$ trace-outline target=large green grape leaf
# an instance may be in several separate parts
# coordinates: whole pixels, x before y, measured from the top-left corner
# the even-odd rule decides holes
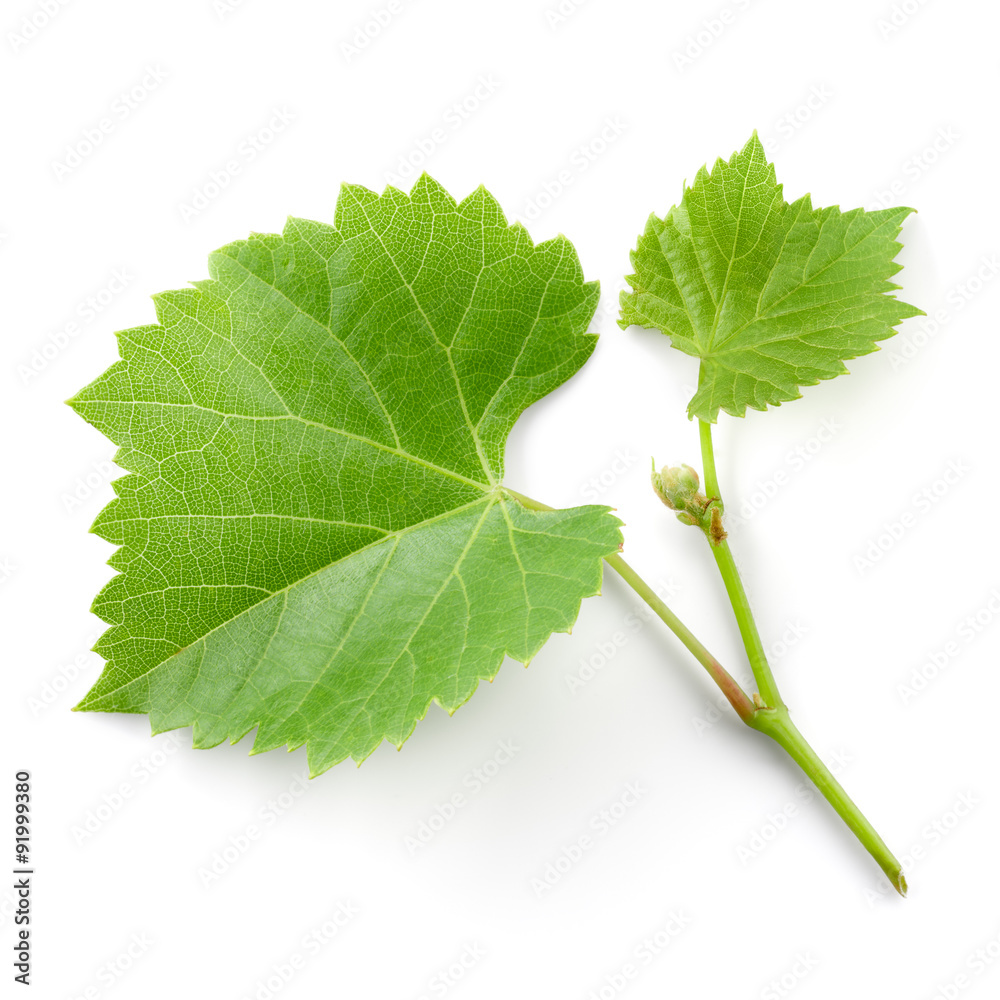
[[[385,739],[400,746],[434,700],[451,713],[497,672],[505,653],[527,664],[552,632],[569,630],[583,597],[599,592],[602,559],[620,547],[620,523],[605,506],[546,511],[528,508],[502,486],[504,445],[518,414],[577,372],[597,340],[585,331],[598,302],[598,284],[585,282],[574,249],[564,237],[535,245],[482,188],[459,204],[427,176],[409,194],[344,186],[333,226],[291,218],[281,235],[252,235],[209,256],[210,280],[155,297],[158,323],[119,333],[121,360],[69,402],[120,447],[115,460],[128,471],[92,529],[119,547],[109,562],[119,571],[97,597],[93,610],[111,625],[95,648],[109,663],[78,709],[148,713],[155,732],[191,725],[199,748],[239,740],[256,726],[253,752],[305,745],[312,774],[349,756],[361,761]]]
[[[812,208],[809,195],[787,204],[756,133],[727,163],[719,159],[710,173],[704,166],[663,220],[652,214],[630,257],[635,273],[627,277],[633,291],[621,293],[621,328],[634,325],[661,330],[680,351],[700,359],[699,386],[688,407],[689,416],[714,423],[720,410],[742,417],[748,407],[761,409],[800,397],[799,389],[846,372],[843,361],[875,351],[903,319],[923,312],[888,293],[900,287],[888,279],[902,267],[893,261],[901,246],[895,239],[910,208],[901,207],[875,211]]]

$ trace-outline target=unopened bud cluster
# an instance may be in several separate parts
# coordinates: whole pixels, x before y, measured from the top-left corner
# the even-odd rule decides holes
[[[708,498],[699,491],[700,481],[697,472],[687,464],[674,467],[665,466],[657,473],[654,463],[651,480],[655,493],[667,507],[676,512],[678,520],[685,524],[701,527],[714,545],[726,537],[722,524],[722,507],[718,498]]]

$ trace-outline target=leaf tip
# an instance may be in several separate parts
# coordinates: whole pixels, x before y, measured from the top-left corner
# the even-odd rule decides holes
[[[412,186],[409,196],[411,201],[418,195],[425,196],[429,202],[432,197],[443,198],[448,205],[453,209],[457,208],[459,203],[442,184],[427,172],[423,171]]]
[[[378,195],[370,189],[361,184],[346,182],[342,182],[339,188],[337,200],[337,207],[335,210],[335,220],[339,217],[338,212],[341,200],[346,196],[359,204],[368,197],[378,197]],[[388,184],[385,189],[387,191],[391,188]]]

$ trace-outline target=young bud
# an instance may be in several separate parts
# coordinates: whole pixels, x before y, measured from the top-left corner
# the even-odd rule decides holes
[[[651,480],[654,490],[661,501],[669,508],[677,512],[677,520],[684,524],[701,528],[713,545],[719,545],[727,535],[722,523],[722,503],[716,499],[711,499],[699,492],[700,481],[697,472],[687,464],[674,467],[666,466],[657,471],[654,462]]]
[[[692,500],[697,496],[700,483],[697,473],[688,464],[675,467],[664,466],[659,472],[652,471],[651,480],[654,490],[665,505],[674,510],[683,511],[690,508]]]

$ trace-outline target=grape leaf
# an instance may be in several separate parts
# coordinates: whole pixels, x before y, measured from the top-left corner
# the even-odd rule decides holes
[[[809,195],[787,204],[757,134],[727,162],[718,160],[710,173],[704,166],[663,220],[652,214],[630,257],[635,273],[627,277],[633,291],[621,293],[620,327],[636,325],[666,333],[675,348],[700,359],[699,386],[688,407],[689,416],[714,423],[720,410],[742,417],[748,406],[760,410],[800,397],[799,389],[848,371],[842,361],[878,350],[876,342],[891,336],[901,320],[923,312],[887,293],[900,287],[887,280],[902,267],[893,261],[901,246],[895,239],[910,208],[899,207],[875,211],[812,208]]]
[[[119,332],[121,359],[69,403],[120,447],[115,460],[128,472],[91,530],[119,546],[109,563],[120,571],[97,596],[93,610],[111,625],[95,648],[109,663],[77,709],[148,713],[155,733],[192,724],[195,747],[237,741],[257,727],[252,753],[306,744],[310,770],[316,775],[349,755],[360,762],[385,739],[400,746],[435,700],[451,713],[497,672],[505,653],[527,664],[553,631],[568,631],[584,597],[600,592],[601,560],[621,546],[620,522],[603,506],[547,511],[530,510],[502,486],[505,440],[520,412],[572,376],[590,356],[597,338],[585,332],[598,300],[598,284],[584,282],[575,250],[564,236],[535,245],[521,225],[509,226],[496,201],[482,187],[459,204],[426,175],[408,194],[343,186],[333,226],[291,218],[280,236],[254,234],[209,256],[210,280],[154,297],[159,323]]]

